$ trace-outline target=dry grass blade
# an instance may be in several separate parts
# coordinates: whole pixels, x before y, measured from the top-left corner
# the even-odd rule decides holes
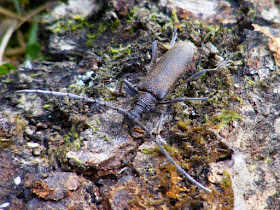
[[[1,43],[0,44],[0,65],[2,64],[3,60],[3,58],[4,52],[12,35],[16,28],[18,22],[15,20],[10,20],[10,25],[2,39]]]
[[[12,11],[6,9],[2,7],[0,7],[0,14],[1,14],[8,17],[13,18],[20,20],[24,20],[24,18],[16,13]]]
[[[41,12],[51,6],[55,4],[55,2],[50,2],[34,10],[24,17],[23,18],[22,20],[18,25],[16,29],[20,28],[22,24],[23,24],[31,18],[37,14]]]

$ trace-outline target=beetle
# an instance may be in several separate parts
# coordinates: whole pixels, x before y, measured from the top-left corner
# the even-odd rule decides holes
[[[19,93],[30,93],[47,94],[60,97],[66,97],[83,100],[86,102],[95,103],[115,110],[134,123],[141,127],[156,143],[162,152],[172,164],[174,164],[178,171],[184,175],[189,181],[207,192],[213,192],[202,185],[194,179],[176,163],[172,157],[168,153],[161,144],[158,139],[158,135],[152,135],[154,134],[138,121],[143,113],[153,110],[156,104],[170,104],[188,100],[208,100],[208,97],[194,98],[183,97],[167,101],[163,101],[170,91],[174,88],[178,81],[187,70],[194,57],[194,52],[192,44],[187,41],[185,41],[174,44],[177,37],[176,28],[173,33],[171,44],[171,49],[166,52],[157,63],[157,43],[155,40],[152,45],[152,70],[140,82],[137,87],[137,91],[129,81],[125,80],[121,83],[121,90],[123,89],[134,98],[137,94],[139,97],[133,108],[128,111],[111,105],[105,102],[98,100],[80,96],[75,94],[41,90],[36,89],[36,90],[29,89],[16,91]],[[208,70],[202,70],[193,75],[186,80],[187,83],[205,73]]]
[[[172,101],[162,101],[174,87],[178,82],[178,81],[187,70],[189,65],[193,59],[194,51],[191,43],[187,41],[183,41],[176,44],[161,57],[158,62],[154,61],[153,68],[140,82],[137,89],[142,92],[140,93],[126,80],[123,80],[127,87],[125,89],[130,95],[135,96],[136,94],[141,94],[135,105],[127,114],[130,119],[137,121],[141,118],[142,113],[151,111],[157,103],[163,104],[167,104],[176,103],[181,101],[192,100],[208,100],[208,97],[198,98],[189,98],[185,97],[171,100]],[[192,76],[191,80],[207,72],[203,70]],[[156,51],[157,45],[155,41],[153,44],[153,56],[156,54],[154,51]],[[151,59],[155,59],[155,56]]]

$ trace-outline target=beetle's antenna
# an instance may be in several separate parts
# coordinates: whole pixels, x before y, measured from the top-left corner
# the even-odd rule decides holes
[[[177,34],[178,36],[177,32],[177,28],[175,25],[172,35],[172,39],[170,45],[172,47],[174,45],[177,38]]]
[[[95,99],[90,99],[92,98],[85,97],[70,93],[66,93],[53,91],[48,91],[36,89],[28,89],[24,90],[20,90],[15,92],[18,93],[34,93],[46,95],[50,95],[58,97],[68,97],[74,99],[78,99],[82,100],[86,102],[100,104],[98,105],[104,106],[117,111],[118,112],[123,115],[127,115],[127,111],[123,109],[119,108],[116,107],[109,104],[105,102],[100,101]]]
[[[185,176],[192,184],[196,185],[200,188],[204,190],[209,193],[213,192],[212,191],[204,186],[198,182],[193,178],[184,170],[181,168],[169,154],[161,144],[158,140],[152,133],[150,130],[145,127],[140,123],[136,121],[134,121],[134,123],[141,127],[151,138],[157,145],[160,148],[161,152],[165,155],[169,162],[173,164],[179,172]]]

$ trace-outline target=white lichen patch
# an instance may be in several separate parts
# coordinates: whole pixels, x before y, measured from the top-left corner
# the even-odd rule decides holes
[[[21,177],[19,176],[14,179],[14,183],[15,185],[19,185],[21,182]]]
[[[23,109],[25,112],[32,113],[33,116],[38,116],[43,114],[44,112],[43,108],[42,107],[42,98],[38,97],[36,94],[30,95],[29,93],[28,98],[26,94],[21,94],[21,96],[18,101],[19,102],[17,106],[19,109]],[[32,98],[35,100],[30,100],[30,98]]]
[[[277,118],[274,123],[275,131],[277,134],[280,134],[280,118]]]
[[[7,202],[0,205],[1,210],[3,208],[4,208],[8,207],[10,204],[11,203]]]
[[[235,152],[233,156],[233,164],[229,171],[229,172],[231,176],[233,192],[234,192],[234,209],[246,209],[246,203],[244,195],[246,195],[248,191],[248,189],[253,189],[253,182],[252,175],[249,171],[248,169],[245,161],[246,155],[245,155],[238,151],[235,151]]]
[[[173,6],[176,7],[181,8],[192,13],[196,15],[203,15],[203,17],[207,17],[210,16],[215,15],[216,11],[217,3],[214,1],[205,1],[199,0],[193,1],[175,0],[177,1],[172,0],[174,1],[170,1],[171,5],[175,5]]]
[[[27,145],[29,148],[36,148],[40,146],[38,143],[30,142],[28,142]]]

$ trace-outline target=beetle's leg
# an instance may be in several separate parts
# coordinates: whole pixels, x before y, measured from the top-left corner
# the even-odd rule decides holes
[[[126,92],[133,97],[137,94],[139,93],[137,91],[134,87],[128,80],[124,79],[121,83],[119,92],[122,93],[122,90],[126,90],[124,91]],[[125,85],[125,86],[123,85],[124,83]]]
[[[164,114],[162,113],[159,120],[158,124],[156,125],[156,129],[155,133],[157,136],[160,132],[162,128],[163,120],[163,118]]]
[[[209,70],[205,69],[203,70],[202,70],[192,75],[187,79],[185,79],[187,80],[182,83],[183,84],[184,84],[196,79],[200,76],[204,74]]]
[[[177,38],[177,28],[175,25],[174,30],[172,34],[172,39],[170,45],[172,47],[174,45]]]
[[[207,72],[213,71],[217,71],[220,67],[224,66],[227,62],[233,55],[230,55],[230,56],[222,61],[218,66],[213,69],[204,69],[194,74],[187,79],[182,83],[176,86],[177,87],[187,83],[198,78],[200,76],[206,73]]]
[[[134,121],[134,123],[140,126],[151,138],[157,145],[160,149],[163,154],[165,155],[169,162],[173,164],[176,168],[178,172],[182,174],[193,184],[199,187],[209,193],[213,192],[209,189],[205,187],[194,179],[183,169],[178,165],[165,149],[158,140],[152,133],[152,132],[145,127],[140,123],[136,121]]]
[[[185,84],[191,81],[196,79],[200,76],[204,74],[208,71],[209,71],[209,69],[206,69],[202,70],[192,75],[184,81],[184,82],[179,84],[174,87],[174,89],[179,87],[180,86]]]
[[[151,62],[153,66],[156,64],[157,60],[157,54],[158,56],[157,52],[158,48],[157,50],[157,41],[154,41],[152,44],[152,58]]]
[[[34,89],[27,89],[25,90],[20,90],[15,92],[20,93],[34,93],[46,95],[50,95],[58,97],[66,97],[70,98],[83,100],[83,101],[91,103],[95,103],[117,111],[119,113],[125,116],[127,115],[127,111],[123,109],[119,108],[116,107],[109,104],[108,103],[86,97],[81,96],[70,93],[66,93],[53,91],[49,91]]]
[[[164,118],[164,113],[162,113],[158,123],[157,123],[154,134],[155,134],[157,139],[160,143],[165,145],[167,144],[165,140],[161,138],[160,133],[161,129],[162,131],[162,126]]]
[[[157,103],[160,104],[171,104],[185,101],[189,100],[193,100],[202,101],[209,100],[209,99],[208,97],[194,98],[184,97],[180,97],[182,98],[178,98],[167,101],[161,101]]]
[[[154,41],[152,44],[152,56],[151,61],[146,67],[147,71],[151,71],[155,66],[157,61],[157,41]]]

